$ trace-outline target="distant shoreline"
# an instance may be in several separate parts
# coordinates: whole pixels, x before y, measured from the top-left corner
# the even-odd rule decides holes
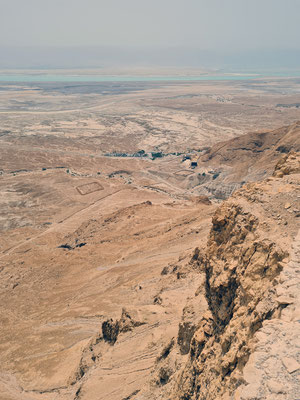
[[[233,81],[263,79],[286,78],[300,78],[300,73],[284,73],[262,74],[244,74],[240,73],[232,74],[215,74],[207,75],[205,74],[196,76],[186,75],[165,76],[161,75],[156,76],[152,75],[148,76],[138,75],[133,76],[127,75],[106,75],[76,74],[69,74],[27,73],[13,74],[0,72],[0,82],[5,83],[34,83],[57,82],[75,82],[79,83],[90,82],[149,82],[175,82],[208,81]]]

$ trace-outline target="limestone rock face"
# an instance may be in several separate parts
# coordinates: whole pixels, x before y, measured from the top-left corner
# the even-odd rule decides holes
[[[300,284],[295,265],[300,265],[294,262],[294,267],[288,269],[292,245],[295,240],[300,222],[291,214],[291,210],[299,201],[300,181],[299,166],[300,154],[291,153],[278,163],[274,175],[282,178],[272,178],[259,183],[246,185],[218,208],[212,219],[212,226],[205,252],[196,251],[191,260],[200,273],[205,275],[205,297],[209,307],[206,312],[188,305],[184,308],[182,320],[179,325],[178,344],[181,354],[189,353],[182,369],[167,378],[171,385],[154,398],[160,399],[197,400],[234,399],[272,399],[282,395],[290,399],[296,399],[296,382],[292,376],[299,368],[300,354],[293,355],[299,327],[293,324],[294,332],[289,335],[284,319],[291,323],[299,311],[295,303],[295,294],[285,295],[286,287],[280,287],[281,280],[286,281],[285,270],[298,288]],[[264,349],[264,359],[259,358],[261,353],[255,352],[261,341],[268,344],[272,350],[272,356],[281,367],[280,371],[270,375],[265,362],[269,356],[268,350]],[[269,322],[274,329],[272,338],[268,341],[264,332],[268,332]],[[282,331],[281,346],[276,347],[276,334]],[[282,379],[285,371],[288,387]],[[284,208],[289,197],[290,208]],[[288,337],[290,341],[283,341]]]
[[[124,307],[122,310],[122,314],[120,319],[115,321],[112,319],[105,320],[102,324],[102,331],[103,339],[107,342],[113,345],[117,340],[119,334],[123,332],[127,332],[132,330],[133,328],[144,324],[143,323],[134,319],[128,311]]]
[[[184,307],[181,322],[180,320],[178,332],[177,341],[181,355],[189,354],[191,342],[195,332],[199,329],[199,327],[202,322],[203,315],[208,311],[208,305],[204,294],[200,292],[195,299],[189,300],[188,304]]]
[[[186,367],[181,376],[178,385],[183,391],[177,398],[217,399],[228,387],[233,388],[242,382],[241,372],[250,354],[254,334],[261,326],[263,321],[270,318],[279,309],[274,297],[274,280],[283,268],[281,262],[287,254],[272,240],[261,238],[257,230],[258,222],[257,217],[239,205],[229,201],[220,207],[213,218],[213,225],[203,266],[206,276],[206,295],[212,315],[205,315],[194,335],[191,344],[190,357]]]
[[[273,175],[277,177],[282,177],[282,176],[300,172],[300,162],[299,157],[298,157],[296,152],[292,152],[279,160],[275,168],[274,174]]]

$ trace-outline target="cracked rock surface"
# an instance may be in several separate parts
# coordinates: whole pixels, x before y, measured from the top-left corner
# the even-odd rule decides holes
[[[247,184],[219,207],[212,219],[212,226],[205,251],[199,252],[193,258],[194,265],[204,277],[205,291],[197,290],[195,296],[204,295],[207,302],[208,310],[199,307],[194,311],[198,319],[193,318],[197,326],[194,330],[194,334],[190,335],[190,315],[189,308],[184,308],[183,321],[179,328],[179,348],[173,348],[168,359],[164,360],[163,367],[171,369],[167,381],[163,387],[156,387],[155,399],[201,400],[228,399],[234,400],[282,399],[299,400],[299,382],[300,364],[299,339],[300,329],[299,325],[300,307],[299,299],[300,271],[300,243],[299,222],[289,210],[292,206],[296,208],[299,204],[300,186],[300,154],[292,153],[279,163],[280,170],[286,171],[277,176],[258,183]],[[151,399],[150,390],[155,390],[156,379],[137,399]],[[187,344],[181,339],[191,336],[188,355],[182,356],[182,342],[187,350]],[[157,370],[162,369],[162,364],[158,362]],[[290,206],[284,207],[288,197]],[[281,218],[276,219],[279,209]],[[187,335],[182,334],[185,326]]]
[[[251,355],[243,374],[246,384],[239,389],[236,398],[243,400],[261,399],[276,400],[281,400],[286,399],[295,400],[299,399],[300,355],[300,269],[300,230],[293,243],[290,260],[279,276],[280,283],[275,290],[278,296],[276,300],[278,304],[284,306],[278,318],[264,322],[262,327],[256,335],[257,343],[255,346],[255,350]]]

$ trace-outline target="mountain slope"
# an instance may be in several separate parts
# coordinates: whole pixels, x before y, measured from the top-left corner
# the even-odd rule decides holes
[[[231,179],[232,181],[241,179],[245,181],[252,180],[257,180],[272,173],[275,165],[279,158],[284,154],[294,151],[300,151],[300,121],[295,124],[277,129],[273,131],[249,133],[238,137],[228,141],[219,143],[212,147],[205,155],[200,158],[200,165],[208,163],[214,166],[229,166],[234,169]]]
[[[300,261],[299,256],[299,236],[300,200],[300,154],[292,153],[278,163],[273,177],[259,183],[246,185],[218,208],[212,220],[212,226],[205,251],[197,253],[192,262],[204,278],[205,284],[195,294],[196,298],[201,293],[205,295],[207,307],[199,308],[195,299],[193,307],[194,334],[190,334],[191,326],[189,316],[183,313],[183,324],[185,331],[179,328],[177,342],[165,359],[158,362],[149,389],[135,399],[173,399],[188,400],[239,399],[243,400],[266,399],[283,399],[297,400],[299,391],[299,384],[297,377],[300,367],[300,351],[296,352],[300,328],[298,318],[300,309],[299,294],[300,283],[299,276]],[[182,355],[181,338],[184,333],[189,341],[189,351],[187,356]],[[159,377],[167,374],[167,378],[162,382]],[[148,393],[152,390],[156,395]]]
[[[295,353],[297,332],[298,299],[295,291],[299,286],[297,271],[299,253],[296,241],[300,215],[300,180],[299,153],[288,153],[283,158],[278,146],[299,146],[299,123],[293,126],[262,135],[262,152],[254,151],[258,133],[235,140],[235,151],[230,143],[204,156],[202,165],[220,165],[228,174],[220,173],[213,183],[221,188],[235,179],[259,178],[260,182],[246,184],[220,205],[205,198],[170,197],[167,192],[151,191],[144,187],[107,187],[111,179],[103,179],[103,193],[88,206],[57,220],[46,230],[1,253],[0,265],[1,351],[0,400],[51,400],[206,399],[282,399],[280,391],[285,390],[290,400],[295,400],[299,355]],[[67,194],[76,193],[80,178],[75,177],[75,187],[67,187],[66,173],[55,172]],[[280,367],[269,372],[267,365],[270,353]],[[251,378],[251,368],[259,371],[259,386]],[[267,343],[264,358],[259,359],[263,341]],[[279,380],[284,389],[269,382]],[[273,177],[271,170],[280,156]],[[269,173],[267,180],[260,179]],[[242,163],[239,170],[239,156]]]

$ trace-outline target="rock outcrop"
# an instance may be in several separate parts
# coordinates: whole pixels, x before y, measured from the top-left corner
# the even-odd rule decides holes
[[[275,300],[274,281],[279,274],[283,267],[281,262],[287,255],[274,241],[261,237],[258,232],[258,218],[253,214],[234,202],[228,202],[219,208],[213,219],[213,224],[206,254],[204,258],[199,260],[199,267],[205,271],[206,279],[206,297],[209,305],[210,313],[203,316],[202,320],[191,341],[190,357],[186,367],[180,377],[178,384],[182,392],[179,396],[180,399],[196,398],[201,399],[216,399],[230,388],[230,392],[244,381],[241,373],[251,352],[255,332],[261,327],[264,320],[269,319],[281,309]]]
[[[299,398],[299,373],[300,369],[299,348],[300,284],[300,280],[294,277],[299,276],[300,270],[300,230],[293,244],[290,260],[280,275],[279,280],[279,284],[276,288],[276,292],[277,296],[276,301],[278,305],[282,310],[279,318],[264,321],[262,328],[257,333],[254,351],[251,355],[243,371],[243,376],[244,384],[239,387],[235,394],[237,400],[258,399],[264,399],[275,400],[288,399],[295,400]]]
[[[278,177],[283,177],[284,175],[288,175],[298,173],[300,173],[300,162],[299,157],[298,157],[296,152],[292,152],[279,160],[275,167],[275,172],[274,170],[273,176]]]
[[[119,333],[131,331],[135,327],[143,325],[145,323],[133,319],[129,312],[124,308],[122,310],[122,314],[120,319],[115,321],[112,319],[105,320],[102,324],[102,335],[104,340],[109,343],[113,345],[117,341]]]
[[[86,400],[98,399],[165,400],[299,400],[299,386],[300,356],[299,351],[299,272],[300,156],[295,152],[285,154],[288,142],[278,141],[279,134],[275,132],[272,136],[276,154],[257,152],[255,167],[259,172],[268,160],[267,180],[244,184],[217,209],[216,201],[203,196],[185,197],[171,202],[164,194],[152,203],[148,199],[149,193],[134,189],[117,191],[79,211],[75,220],[71,216],[58,223],[47,233],[42,233],[2,254],[1,277],[3,316],[2,323],[2,370],[9,372],[0,376],[0,400]],[[214,179],[211,172],[212,188],[227,199],[229,186],[221,175]],[[242,173],[238,168],[239,156],[230,168],[242,176],[248,167],[252,178],[257,176],[246,153]],[[299,130],[299,123],[284,131],[291,142]],[[268,173],[272,163],[276,171]],[[283,153],[284,157],[279,162],[277,156]]]
[[[297,379],[295,375],[300,368],[300,353],[295,353],[297,336],[300,332],[297,316],[300,309],[296,290],[299,285],[299,245],[295,244],[299,225],[296,207],[300,196],[299,153],[291,153],[278,163],[273,178],[256,184],[247,184],[219,207],[212,219],[212,227],[205,252],[195,252],[192,261],[201,274],[205,275],[205,296],[208,307],[196,310],[188,306],[184,309],[177,340],[179,346],[170,351],[170,365],[174,366],[168,377],[164,390],[160,389],[153,399],[204,400],[229,399],[241,400],[270,399],[297,399]],[[186,362],[181,356],[188,352]],[[289,207],[285,206],[288,196],[290,200]],[[177,366],[184,365],[176,370],[176,356]],[[292,251],[293,242],[296,250]],[[150,397],[145,392],[145,399]]]

